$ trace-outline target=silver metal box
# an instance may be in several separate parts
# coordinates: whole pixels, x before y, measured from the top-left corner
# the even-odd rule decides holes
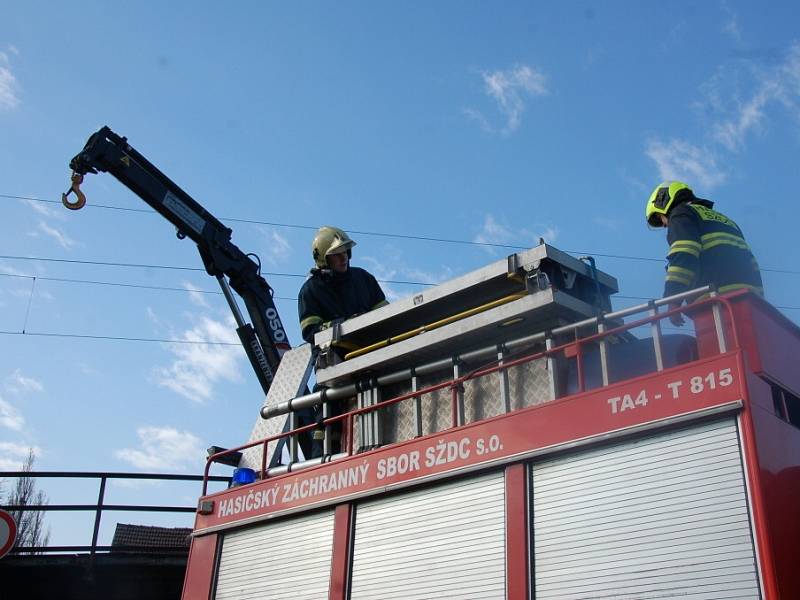
[[[599,310],[610,311],[610,295],[618,291],[616,279],[565,253],[546,244],[542,244],[381,308],[351,319],[318,333],[314,338],[325,359],[319,364],[316,373],[317,382],[327,386],[338,385],[373,374],[415,365],[549,329],[595,315]]]

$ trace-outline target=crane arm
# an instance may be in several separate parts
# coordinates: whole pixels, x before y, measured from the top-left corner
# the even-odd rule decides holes
[[[137,195],[176,227],[179,239],[187,237],[196,243],[206,271],[218,280],[237,321],[237,332],[265,393],[269,388],[282,356],[290,347],[287,336],[273,301],[271,288],[260,273],[260,265],[231,242],[231,231],[203,207],[130,145],[125,137],[119,136],[106,126],[92,135],[81,152],[70,161],[70,167],[73,171],[73,183],[69,193],[74,191],[80,200],[70,206],[64,194],[63,199],[68,208],[80,208],[85,202],[85,198],[78,188],[83,176],[89,173],[108,172]],[[227,281],[243,300],[252,325],[245,322],[228,287]]]

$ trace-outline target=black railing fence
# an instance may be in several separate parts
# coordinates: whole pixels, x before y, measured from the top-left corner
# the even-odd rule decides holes
[[[122,511],[145,513],[194,513],[197,506],[117,504],[105,504],[106,487],[108,480],[188,481],[204,481],[204,475],[162,474],[152,473],[92,472],[25,471],[0,471],[0,479],[9,479],[28,478],[33,480],[48,479],[92,479],[100,481],[96,504],[26,504],[20,505],[0,504],[0,508],[11,513],[32,511],[51,512],[70,511],[95,513],[91,545],[81,545],[16,546],[11,550],[11,554],[36,553],[87,552],[93,555],[98,552],[119,551],[142,551],[142,546],[106,545],[97,545],[103,512]],[[219,482],[229,482],[231,478],[222,476],[210,476],[208,480]],[[185,547],[162,547],[158,550],[165,551],[185,551]],[[201,490],[198,485],[198,498]]]

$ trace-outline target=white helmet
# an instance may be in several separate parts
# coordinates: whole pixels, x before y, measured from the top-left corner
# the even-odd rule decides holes
[[[317,232],[312,243],[312,255],[316,265],[319,268],[327,268],[327,256],[340,253],[347,252],[349,258],[351,248],[357,244],[344,231],[336,227],[330,226],[322,226]]]

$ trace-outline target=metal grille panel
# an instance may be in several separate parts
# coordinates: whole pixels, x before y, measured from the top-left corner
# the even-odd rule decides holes
[[[505,598],[505,500],[503,473],[499,472],[360,504],[356,512],[355,540],[352,573],[351,600],[368,599],[500,599]]]
[[[668,598],[760,598],[736,425],[729,419],[537,463],[533,469],[533,500],[534,580],[537,599]]]
[[[547,369],[547,361],[542,358],[507,369],[508,373],[511,409],[516,410],[552,400],[550,373]],[[464,387],[465,424],[503,414],[505,409],[501,393],[502,380],[500,374],[496,373],[466,381]],[[380,410],[384,443],[392,443],[411,439],[416,436],[416,417],[411,399]],[[422,417],[422,436],[448,429],[452,426],[452,394],[447,388],[421,396]],[[452,372],[442,372],[419,378],[418,385],[420,389],[453,379]],[[387,399],[411,392],[410,382],[386,387],[382,396]],[[465,372],[476,367],[470,366]]]
[[[306,375],[312,350],[310,344],[304,344],[289,351],[283,356],[268,394],[265,399],[263,405],[272,407],[279,403],[287,401],[295,397],[302,386]],[[282,416],[270,419],[263,419],[259,414],[251,432],[248,442],[264,439],[280,433],[287,417]],[[246,467],[258,470],[261,466],[263,451],[262,445],[245,450],[239,463],[239,467]],[[277,442],[271,442],[268,446],[268,458],[274,452]]]
[[[251,600],[260,599],[315,600],[328,597],[333,541],[333,510],[271,523],[253,528],[226,534],[223,541],[215,600]]]

